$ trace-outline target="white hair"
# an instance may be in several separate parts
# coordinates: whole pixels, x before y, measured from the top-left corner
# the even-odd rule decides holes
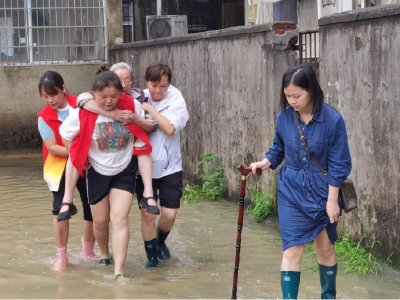
[[[114,72],[120,69],[125,69],[129,71],[131,75],[132,79],[133,78],[132,69],[127,63],[123,62],[119,62],[119,63],[114,64],[110,67],[110,71],[113,71]]]

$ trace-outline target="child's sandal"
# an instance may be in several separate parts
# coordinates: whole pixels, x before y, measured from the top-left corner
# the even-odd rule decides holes
[[[78,211],[75,205],[72,203],[63,202],[60,208],[60,210],[62,206],[69,206],[69,208],[67,211],[61,212],[58,214],[57,218],[58,222],[71,219],[72,216],[78,213]]]
[[[157,200],[153,197],[143,197],[139,203],[139,207],[141,208],[145,208],[147,213],[151,214],[158,215],[160,214],[160,210],[157,205],[152,205],[148,204],[148,200],[150,199]]]

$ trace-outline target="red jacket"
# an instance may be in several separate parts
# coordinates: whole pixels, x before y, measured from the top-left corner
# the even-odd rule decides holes
[[[56,110],[52,108],[48,105],[47,105],[38,113],[37,118],[42,117],[42,118],[45,122],[53,131],[54,132],[57,143],[57,145],[64,146],[62,139],[59,132],[59,128],[62,123],[63,122],[59,120],[58,115]],[[71,107],[76,108],[77,104],[77,97],[70,95],[67,94],[66,96],[69,104]],[[49,153],[47,147],[46,148],[44,141],[43,143],[43,165],[45,164],[48,154]]]
[[[98,114],[93,113],[86,110],[81,109],[79,113],[80,125],[80,131],[72,143],[70,150],[70,155],[71,161],[82,177],[83,175],[83,168],[88,156],[91,143],[92,134],[93,134]],[[152,148],[147,135],[141,127],[131,124],[129,124],[124,126],[136,137],[142,140],[147,145],[140,150],[134,149],[134,155],[143,155],[152,153]],[[132,97],[121,92],[119,101],[116,108],[123,110],[131,110],[134,114],[135,110],[135,106]]]

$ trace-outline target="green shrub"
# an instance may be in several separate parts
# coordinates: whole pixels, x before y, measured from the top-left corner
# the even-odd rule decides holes
[[[203,160],[196,162],[196,169],[194,174],[198,175],[202,181],[202,185],[201,189],[198,185],[192,185],[186,184],[184,194],[184,199],[189,202],[198,202],[202,199],[205,199],[209,201],[213,201],[217,200],[222,197],[226,189],[226,185],[225,180],[223,177],[223,168],[220,163],[221,157],[217,155],[213,155],[212,153],[205,153],[200,156]]]
[[[200,179],[202,180],[202,190],[207,201],[213,201],[217,200],[222,197],[226,189],[226,183],[222,173],[224,168],[218,162],[223,158],[215,154],[214,156],[212,153],[205,153],[200,156],[203,160],[197,162],[196,166],[196,170],[194,174],[199,174],[200,170],[200,166],[202,165],[203,174],[200,175]]]
[[[274,207],[274,199],[273,195],[269,194],[265,186],[261,187],[261,188],[257,187],[255,191],[250,191],[252,204],[248,206],[247,210],[248,214],[252,217],[258,222],[262,222],[272,211]]]
[[[186,201],[191,202],[195,203],[200,201],[203,197],[203,192],[198,185],[191,185],[187,184],[185,187],[184,195],[183,196]]]
[[[270,174],[271,178],[271,187],[269,190],[265,185],[261,187],[257,186],[256,185],[256,189],[250,192],[252,204],[248,206],[247,211],[251,217],[253,217],[257,222],[261,222],[276,209],[276,179],[272,171]]]

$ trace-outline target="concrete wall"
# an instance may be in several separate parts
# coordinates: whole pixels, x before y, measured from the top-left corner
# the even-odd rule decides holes
[[[312,30],[316,30],[318,26],[318,6],[316,0],[303,0],[298,2],[299,25],[299,31]]]
[[[122,0],[106,0],[107,12],[107,28],[108,40],[109,44],[123,44],[123,17]]]
[[[156,61],[167,63],[173,71],[172,84],[180,89],[186,100],[190,116],[187,126],[182,133],[182,140],[184,175],[186,179],[194,180],[195,165],[201,154],[210,152],[221,155],[228,187],[228,196],[237,196],[239,192],[240,176],[236,169],[239,164],[247,164],[263,158],[266,150],[271,146],[274,135],[275,119],[278,111],[279,93],[282,74],[291,66],[297,64],[297,55],[292,51],[287,49],[290,40],[298,38],[294,23],[271,23],[260,25],[234,28],[179,37],[132,43],[112,47],[110,54],[112,63],[124,61],[132,65],[138,87],[144,88],[143,76],[148,65]],[[268,174],[262,177],[267,182]]]
[[[38,133],[36,115],[45,105],[43,101],[39,96],[37,87],[41,76],[46,70],[52,70],[60,73],[63,77],[69,93],[76,95],[91,88],[93,82],[95,69],[99,66],[95,65],[79,65],[77,66],[55,65],[53,66],[8,66],[0,67],[0,81],[1,85],[0,102],[1,111],[0,116],[0,150],[24,149],[38,147],[41,145],[41,139]]]
[[[364,229],[368,229],[369,237],[375,237],[382,242],[381,251],[385,256],[395,252],[393,259],[400,263],[400,113],[400,79],[398,75],[400,71],[400,5],[387,5],[373,8],[368,8],[330,16],[320,19],[320,49],[321,53],[320,78],[322,88],[325,92],[326,100],[339,110],[346,122],[353,161],[353,169],[350,177],[354,180],[359,197],[359,209],[343,216],[340,226],[349,228],[354,237],[359,238]]]

